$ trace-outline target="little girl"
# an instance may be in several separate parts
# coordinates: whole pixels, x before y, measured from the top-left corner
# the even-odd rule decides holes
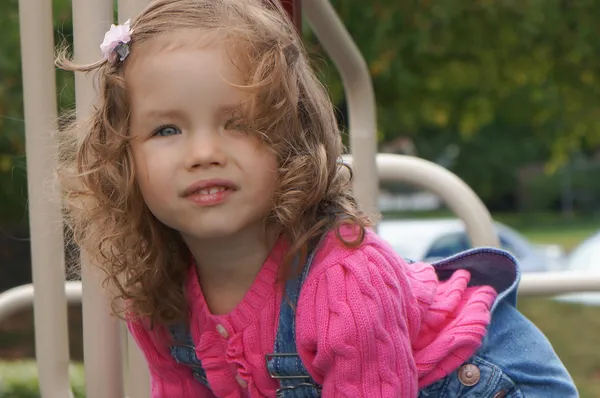
[[[115,309],[127,319],[129,330],[146,356],[152,379],[152,397],[402,397],[577,397],[573,382],[543,335],[514,309],[519,273],[512,255],[493,249],[473,250],[432,265],[404,261],[370,229],[371,220],[357,208],[339,161],[342,147],[332,105],[311,68],[301,42],[280,6],[259,0],[156,0],[132,22],[110,28],[101,47],[104,59],[92,65],[75,65],[62,58],[58,64],[66,70],[97,72],[100,97],[82,140],[77,138],[78,125],[62,131],[59,174],[67,207],[67,220],[81,249],[103,268],[115,293]]]

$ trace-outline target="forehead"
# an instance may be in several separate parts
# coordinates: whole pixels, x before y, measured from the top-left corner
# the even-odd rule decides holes
[[[200,49],[228,42],[227,37],[224,32],[213,31],[205,29],[179,28],[155,34],[154,36],[145,39],[140,43],[134,43],[134,51],[131,55],[135,64],[137,59],[141,59],[153,53],[169,52],[184,48],[191,49]]]
[[[240,51],[231,41],[217,35],[194,29],[186,29],[163,34],[149,40],[134,48],[131,61],[125,69],[125,78],[134,110],[140,106],[177,106],[179,101],[183,104],[192,99],[209,98],[214,102],[230,102],[248,95],[238,86],[244,86],[247,69],[244,65]]]

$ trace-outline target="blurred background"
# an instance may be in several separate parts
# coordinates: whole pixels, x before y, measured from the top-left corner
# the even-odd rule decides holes
[[[503,247],[518,256],[526,273],[574,269],[589,271],[600,269],[600,146],[600,0],[372,0],[368,2],[333,0],[333,4],[367,61],[374,84],[377,102],[379,151],[421,157],[437,163],[457,174],[480,196],[495,218]],[[17,0],[1,0],[0,23],[4,30],[0,38],[0,292],[31,281],[27,202],[27,187]],[[382,184],[379,205],[385,218],[380,231],[402,256],[427,260],[447,256],[470,247],[462,223],[454,219],[437,196],[399,184]],[[594,293],[537,299],[521,299],[520,308],[545,332],[573,375],[583,397],[600,397],[600,299]],[[0,323],[0,397],[36,397],[35,383],[32,311],[28,311]],[[338,74],[306,25],[304,39],[336,106],[341,126],[346,124],[344,92]],[[55,43],[72,42],[71,0],[54,0]],[[72,360],[78,364],[82,359],[80,307],[72,307],[69,312]],[[57,71],[60,109],[72,109],[74,102],[73,76]]]

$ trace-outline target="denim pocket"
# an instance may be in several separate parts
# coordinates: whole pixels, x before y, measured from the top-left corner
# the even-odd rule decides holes
[[[450,375],[422,389],[419,394],[419,398],[523,398],[523,396],[513,381],[504,373],[500,367],[479,357],[475,356]]]

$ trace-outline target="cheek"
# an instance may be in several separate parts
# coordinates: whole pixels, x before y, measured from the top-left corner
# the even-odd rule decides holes
[[[138,149],[133,151],[133,162],[135,173],[135,180],[145,202],[151,207],[152,207],[159,198],[161,185],[164,189],[164,181],[161,181],[161,177],[156,171],[161,169],[156,167],[156,161],[150,161],[148,155],[140,148],[136,148]]]
[[[243,143],[246,145],[238,153],[243,154],[244,164],[243,168],[250,178],[257,182],[260,187],[261,191],[267,190],[276,188],[278,179],[278,156],[273,150],[257,139],[253,139]]]
[[[144,197],[148,188],[148,178],[149,174],[147,162],[144,159],[139,152],[133,151],[133,161],[135,180]]]
[[[279,185],[277,156],[270,151],[264,155],[264,159],[263,170],[265,170],[264,174],[265,184],[269,188],[270,188],[274,191]]]

